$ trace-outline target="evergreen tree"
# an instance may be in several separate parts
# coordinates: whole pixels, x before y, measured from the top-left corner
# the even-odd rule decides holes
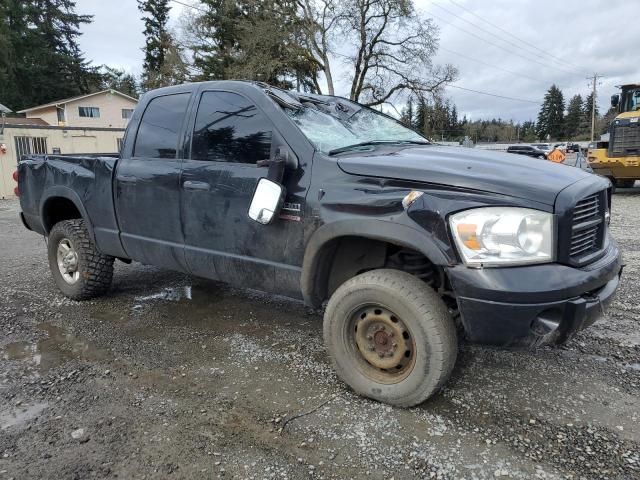
[[[186,79],[186,63],[182,51],[175,41],[168,29],[168,24],[170,9],[169,0],[138,0],[138,8],[143,15],[145,40],[142,85],[143,91],[159,87],[183,83]]]
[[[401,113],[400,121],[410,128],[414,128],[415,118],[415,114],[413,104],[413,98],[410,96],[407,101],[406,105]]]
[[[554,139],[559,139],[563,137],[564,133],[564,111],[565,107],[563,95],[561,91],[556,85],[552,85],[545,95],[541,109],[538,116],[537,127],[537,132],[538,138],[545,139],[549,136]]]
[[[218,79],[241,78],[257,80],[287,88],[297,87],[298,89],[315,91],[318,72],[320,67],[309,50],[303,46],[301,41],[303,26],[302,21],[297,14],[298,4],[295,0],[202,0],[203,8],[207,11],[194,19],[190,28],[194,43],[191,47],[193,51],[194,65],[198,73],[195,79]]]
[[[49,102],[57,99],[84,94],[99,88],[102,79],[98,69],[90,66],[83,56],[78,45],[77,39],[80,34],[80,26],[90,22],[92,16],[75,14],[76,1],[70,0],[2,0],[0,6],[0,97],[5,104],[15,110]]]
[[[586,138],[590,138],[592,117],[593,95],[592,91],[585,99],[584,103],[584,107],[582,127],[582,131]],[[598,106],[596,99],[595,109],[596,131],[596,135],[600,124],[600,119]]]
[[[452,138],[456,138],[461,135],[456,105],[453,104],[450,111],[449,120],[449,136]]]
[[[584,102],[584,112],[585,116],[589,119],[589,123],[592,115],[593,97],[594,99],[593,92],[586,97],[586,98]],[[599,111],[598,106],[596,101],[595,110],[595,114],[596,120],[599,116]]]
[[[427,101],[423,98],[421,98],[417,109],[415,122],[416,130],[423,134],[428,138],[430,138],[429,122],[430,112],[430,107]]]
[[[105,65],[103,68],[103,81],[101,87],[103,89],[112,89],[120,92],[135,98],[137,98],[139,94],[138,85],[135,77],[121,69],[110,67]]]
[[[567,110],[567,115],[565,121],[565,134],[568,139],[574,139],[580,132],[580,127],[582,122],[583,112],[583,102],[582,98],[579,94],[574,96],[573,96],[569,102]]]

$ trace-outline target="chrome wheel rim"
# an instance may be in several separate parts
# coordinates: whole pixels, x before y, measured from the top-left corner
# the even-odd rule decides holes
[[[78,268],[78,255],[70,240],[66,238],[64,238],[59,241],[57,249],[57,264],[61,275],[64,281],[69,284],[74,284],[78,281],[80,274]]]
[[[352,354],[356,356],[361,372],[371,379],[379,383],[390,384],[397,383],[405,379],[411,372],[415,366],[416,354],[415,342],[409,328],[401,318],[390,310],[380,305],[366,305],[355,310],[352,314],[348,323],[350,331]]]

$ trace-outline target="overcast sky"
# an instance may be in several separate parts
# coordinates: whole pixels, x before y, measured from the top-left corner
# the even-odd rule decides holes
[[[603,75],[599,86],[598,99],[601,112],[608,108],[610,95],[616,92],[615,85],[640,81],[639,45],[640,35],[630,22],[638,16],[638,0],[531,0],[415,0],[416,6],[424,15],[433,19],[440,29],[440,48],[435,63],[453,63],[461,72],[455,84],[460,87],[537,103],[499,98],[449,87],[445,92],[458,107],[459,114],[474,118],[498,118],[522,121],[536,118],[544,92],[555,82],[563,91],[566,100],[577,92],[585,96],[590,92],[588,76],[596,72]],[[142,61],[143,27],[135,0],[77,0],[78,13],[95,15],[93,23],[84,26],[80,44],[88,59],[97,64],[117,66],[136,74],[140,73]],[[170,23],[175,27],[184,8],[174,2]],[[347,94],[346,85],[340,81],[337,94]],[[614,28],[627,23],[628,28]]]

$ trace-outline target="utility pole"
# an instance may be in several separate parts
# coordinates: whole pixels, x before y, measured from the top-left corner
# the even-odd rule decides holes
[[[591,124],[591,141],[594,142],[595,126],[595,110],[596,106],[597,92],[598,79],[603,77],[594,72],[593,77],[588,77],[586,78],[592,82],[592,101]]]

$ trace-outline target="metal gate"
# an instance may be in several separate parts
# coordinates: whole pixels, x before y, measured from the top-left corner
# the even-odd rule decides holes
[[[16,149],[16,157],[19,162],[24,155],[33,154],[47,154],[47,137],[37,137],[17,136],[14,138]]]

